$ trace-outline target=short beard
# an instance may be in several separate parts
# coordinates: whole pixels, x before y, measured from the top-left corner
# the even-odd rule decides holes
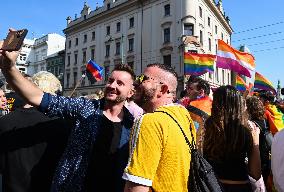
[[[135,101],[136,104],[143,108],[144,105],[148,103],[154,98],[156,89],[154,88],[150,88],[152,89],[145,90],[142,92],[140,98],[137,98]]]
[[[125,97],[117,96],[115,100],[111,100],[107,98],[105,98],[106,101],[110,103],[116,104],[121,103],[126,101],[128,99]]]

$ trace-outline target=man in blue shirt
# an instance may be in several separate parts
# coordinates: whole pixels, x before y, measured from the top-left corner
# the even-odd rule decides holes
[[[133,95],[133,89],[134,73],[128,66],[122,65],[117,66],[112,72],[106,84],[105,91],[105,97],[101,100],[90,100],[83,98],[72,98],[49,94],[42,91],[22,76],[15,66],[15,62],[19,52],[15,51],[10,52],[1,50],[2,42],[0,42],[0,67],[10,86],[31,104],[38,107],[40,111],[44,112],[50,116],[57,116],[76,120],[76,126],[72,129],[66,149],[60,161],[52,183],[52,191],[70,191],[74,192],[85,191],[123,191],[124,182],[121,178],[124,168],[126,167],[128,155],[128,145],[129,135],[133,122],[133,117],[124,106],[125,100]],[[108,183],[108,185],[103,184]]]

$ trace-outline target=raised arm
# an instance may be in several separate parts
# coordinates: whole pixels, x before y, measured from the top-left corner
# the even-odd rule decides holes
[[[15,64],[19,53],[18,51],[12,51],[10,52],[2,50],[3,41],[0,41],[0,67],[4,76],[5,76],[6,80],[13,89],[20,95],[29,103],[34,106],[39,106],[41,102],[43,95],[43,91],[41,91],[38,87],[28,80],[24,78],[20,71],[16,68]]]

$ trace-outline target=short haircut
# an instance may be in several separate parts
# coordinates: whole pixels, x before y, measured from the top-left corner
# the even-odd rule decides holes
[[[37,73],[32,77],[33,84],[34,83],[43,91],[52,94],[56,94],[62,91],[62,87],[60,82],[52,73],[45,71],[41,71]]]
[[[210,94],[210,87],[209,83],[205,80],[199,77],[194,77],[188,81],[187,84],[187,85],[195,83],[197,83],[197,89],[199,90],[203,89],[205,94],[208,95]]]
[[[135,80],[136,76],[133,70],[129,65],[123,64],[119,64],[117,65],[116,65],[112,72],[115,71],[124,71],[130,74],[132,78],[133,82]]]
[[[167,72],[172,74],[177,80],[178,76],[174,69],[170,66],[158,63],[154,63],[152,64],[148,64],[147,67],[157,67]]]

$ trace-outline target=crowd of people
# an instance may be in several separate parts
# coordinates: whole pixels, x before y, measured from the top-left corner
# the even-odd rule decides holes
[[[30,191],[78,192],[89,191],[126,192],[145,192],[149,191],[164,192],[182,192],[191,191],[188,185],[191,156],[185,136],[191,141],[196,139],[197,149],[211,165],[224,192],[284,191],[284,173],[282,144],[284,143],[284,134],[281,130],[284,126],[283,119],[276,119],[283,114],[279,106],[274,104],[274,97],[268,92],[260,92],[252,96],[245,96],[232,86],[222,86],[212,91],[208,82],[198,77],[191,76],[182,92],[182,97],[177,99],[177,74],[170,66],[156,63],[147,65],[142,75],[136,76],[128,65],[116,65],[106,82],[104,91],[93,95],[75,98],[62,96],[60,82],[50,73],[42,71],[30,78],[22,75],[14,65],[19,53],[15,51],[8,52],[1,50],[2,42],[0,42],[0,68],[10,86],[18,96],[20,104],[7,111],[7,101],[4,92],[0,90],[0,107],[2,112],[0,119],[0,169],[3,179],[3,190],[7,192]]]

